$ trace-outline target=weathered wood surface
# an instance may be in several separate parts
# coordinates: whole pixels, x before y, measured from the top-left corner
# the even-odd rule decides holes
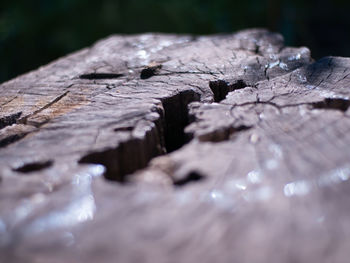
[[[329,57],[313,62],[309,49],[284,47],[282,36],[262,30],[247,30],[236,34],[201,37],[149,34],[133,36],[112,36],[94,45],[6,83],[0,85],[0,176],[0,262],[285,262],[348,262],[350,241],[350,165],[349,132],[350,58]]]

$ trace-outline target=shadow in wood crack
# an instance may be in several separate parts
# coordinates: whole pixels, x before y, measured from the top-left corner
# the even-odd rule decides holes
[[[232,83],[222,80],[211,81],[209,82],[209,86],[212,91],[214,95],[214,100],[215,102],[219,102],[225,99],[228,93],[235,90],[240,89],[247,87],[247,85],[242,79],[238,79],[240,80],[237,80]]]
[[[113,73],[90,73],[86,74],[83,74],[78,77],[81,79],[87,79],[91,80],[98,79],[113,79],[118,78],[124,76],[123,74]]]
[[[202,175],[202,174],[197,171],[190,171],[185,177],[178,180],[173,180],[173,184],[176,186],[183,186],[189,183],[199,181],[204,179],[206,177]]]
[[[24,164],[24,165],[12,170],[14,171],[22,173],[29,173],[34,172],[48,168],[52,166],[53,165],[53,161],[51,160],[46,160],[48,161],[35,162]]]
[[[114,148],[104,149],[100,151],[94,151],[82,157],[78,163],[88,163],[105,165],[106,171],[104,175],[106,179],[121,182],[127,182],[127,176],[138,170],[146,167],[152,158],[174,151],[180,148],[190,140],[185,134],[184,129],[188,124],[188,103],[195,101],[199,101],[200,95],[191,90],[185,90],[166,98],[161,99],[163,107],[163,112],[160,112],[160,116],[158,120],[154,121],[154,125],[148,130],[142,138],[132,138],[126,141],[120,143]],[[126,127],[124,128],[118,128],[114,131],[132,132],[133,127]]]
[[[0,129],[5,128],[3,127],[9,126],[15,123],[16,123],[17,120],[21,117],[22,113],[23,112],[19,112],[0,118]]]
[[[317,102],[311,104],[314,109],[328,109],[339,110],[343,112],[347,111],[350,105],[350,101],[346,99],[338,98],[325,98],[323,101]]]

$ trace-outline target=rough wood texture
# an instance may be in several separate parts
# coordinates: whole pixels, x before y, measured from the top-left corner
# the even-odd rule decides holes
[[[247,30],[236,34],[200,37],[148,34],[133,36],[112,36],[94,45],[6,83],[0,85],[0,175],[0,262],[11,262],[270,262],[348,262],[350,241],[350,167],[349,132],[350,58],[329,57],[313,62],[309,49],[284,47],[282,36],[262,30]]]

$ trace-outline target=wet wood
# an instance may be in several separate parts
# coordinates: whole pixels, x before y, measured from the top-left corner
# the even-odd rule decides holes
[[[308,48],[284,47],[282,36],[263,30],[246,30],[235,34],[197,37],[159,34],[146,34],[130,36],[111,36],[87,48],[0,85],[0,262],[261,262],[348,262],[350,238],[350,165],[349,134],[350,58],[328,57],[313,62]]]

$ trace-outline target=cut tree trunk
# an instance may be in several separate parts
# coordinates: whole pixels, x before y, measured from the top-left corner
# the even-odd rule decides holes
[[[0,86],[0,262],[203,262],[348,262],[350,241],[350,112],[350,58],[328,57],[313,62],[308,48],[285,47],[279,34],[254,29],[227,35],[196,37],[159,34],[146,34],[130,36],[113,36],[98,42],[94,45],[5,83]]]

